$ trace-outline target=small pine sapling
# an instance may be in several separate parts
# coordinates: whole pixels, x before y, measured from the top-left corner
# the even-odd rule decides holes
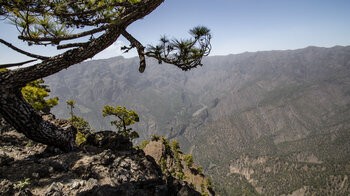
[[[87,140],[86,139],[87,134],[91,132],[91,127],[89,123],[84,119],[75,115],[74,116],[73,110],[75,107],[75,100],[73,99],[66,101],[67,105],[67,106],[70,111],[71,118],[69,118],[69,120],[78,131],[76,137],[75,141],[78,146]]]
[[[135,122],[139,122],[139,117],[137,113],[135,111],[131,110],[127,110],[126,107],[119,106],[115,107],[107,105],[105,105],[103,111],[102,109],[103,117],[109,116],[113,116],[117,117],[117,120],[111,121],[111,125],[113,125],[117,127],[118,133],[123,135],[131,140],[132,140],[139,137],[139,135],[136,131],[132,131],[132,128],[126,128],[129,126],[135,123]]]

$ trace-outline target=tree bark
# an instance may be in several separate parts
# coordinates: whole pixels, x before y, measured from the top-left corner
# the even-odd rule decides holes
[[[66,127],[57,127],[50,122],[43,120],[41,116],[30,104],[26,102],[22,95],[20,90],[15,89],[11,92],[5,97],[0,95],[0,112],[4,119],[9,123],[17,130],[22,133],[27,137],[34,141],[57,147],[65,151],[69,151],[73,150],[76,146],[75,141],[76,133],[76,129],[70,125]]]
[[[20,90],[23,87],[29,82],[51,75],[94,56],[115,42],[126,27],[135,21],[142,18],[150,13],[160,5],[165,0],[142,0],[142,6],[137,7],[130,13],[122,17],[118,23],[106,30],[105,33],[95,40],[90,42],[84,47],[69,50],[61,54],[29,67],[22,68],[5,72],[0,72],[0,113],[6,121],[12,125],[15,129],[34,141],[57,147],[65,151],[71,151],[76,147],[75,142],[75,137],[76,131],[74,127],[68,127],[64,128],[58,127],[51,123],[42,119],[41,115],[26,102],[23,97]]]

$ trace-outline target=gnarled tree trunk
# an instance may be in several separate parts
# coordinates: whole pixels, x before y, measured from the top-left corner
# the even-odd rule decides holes
[[[76,146],[75,142],[76,130],[73,126],[63,127],[57,127],[50,122],[43,120],[40,114],[28,103],[24,99],[19,89],[11,89],[6,95],[0,96],[0,112],[6,121],[11,124],[14,128],[22,133],[27,137],[37,142],[43,143],[48,145],[55,146],[65,151],[69,151],[75,148]]]

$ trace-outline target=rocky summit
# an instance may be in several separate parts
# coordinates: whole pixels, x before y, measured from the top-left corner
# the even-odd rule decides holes
[[[0,133],[0,195],[65,195],[131,195],[149,196],[157,195],[161,196],[176,195],[202,195],[193,189],[188,183],[169,176],[163,175],[160,167],[155,161],[153,157],[145,155],[144,150],[137,150],[132,147],[132,143],[126,138],[111,131],[106,131],[90,134],[84,143],[80,145],[79,149],[73,152],[65,153],[56,148],[48,147],[30,140],[10,128]]]

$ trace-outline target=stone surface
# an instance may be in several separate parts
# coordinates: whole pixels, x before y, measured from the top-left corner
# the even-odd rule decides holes
[[[146,156],[142,150],[137,150],[131,147],[132,143],[123,137],[108,131],[91,134],[88,139],[79,150],[73,152],[65,153],[56,149],[39,144],[34,144],[30,147],[31,153],[27,153],[29,149],[24,148],[22,144],[28,142],[24,136],[11,131],[0,134],[0,141],[4,141],[0,146],[0,150],[5,154],[0,157],[1,161],[0,168],[0,195],[40,195],[55,196],[78,195],[140,195],[149,196],[157,195],[162,196],[184,194],[189,193],[195,195],[201,195],[195,191],[188,187],[187,183],[183,182],[179,182],[171,178],[164,176],[153,158]],[[17,158],[10,158],[14,155],[18,155]]]
[[[146,145],[147,146],[143,149],[146,155],[149,155],[153,157],[158,164],[160,160],[163,157],[165,157],[165,154],[166,150],[164,145],[160,142],[154,141],[150,141],[150,143]]]

